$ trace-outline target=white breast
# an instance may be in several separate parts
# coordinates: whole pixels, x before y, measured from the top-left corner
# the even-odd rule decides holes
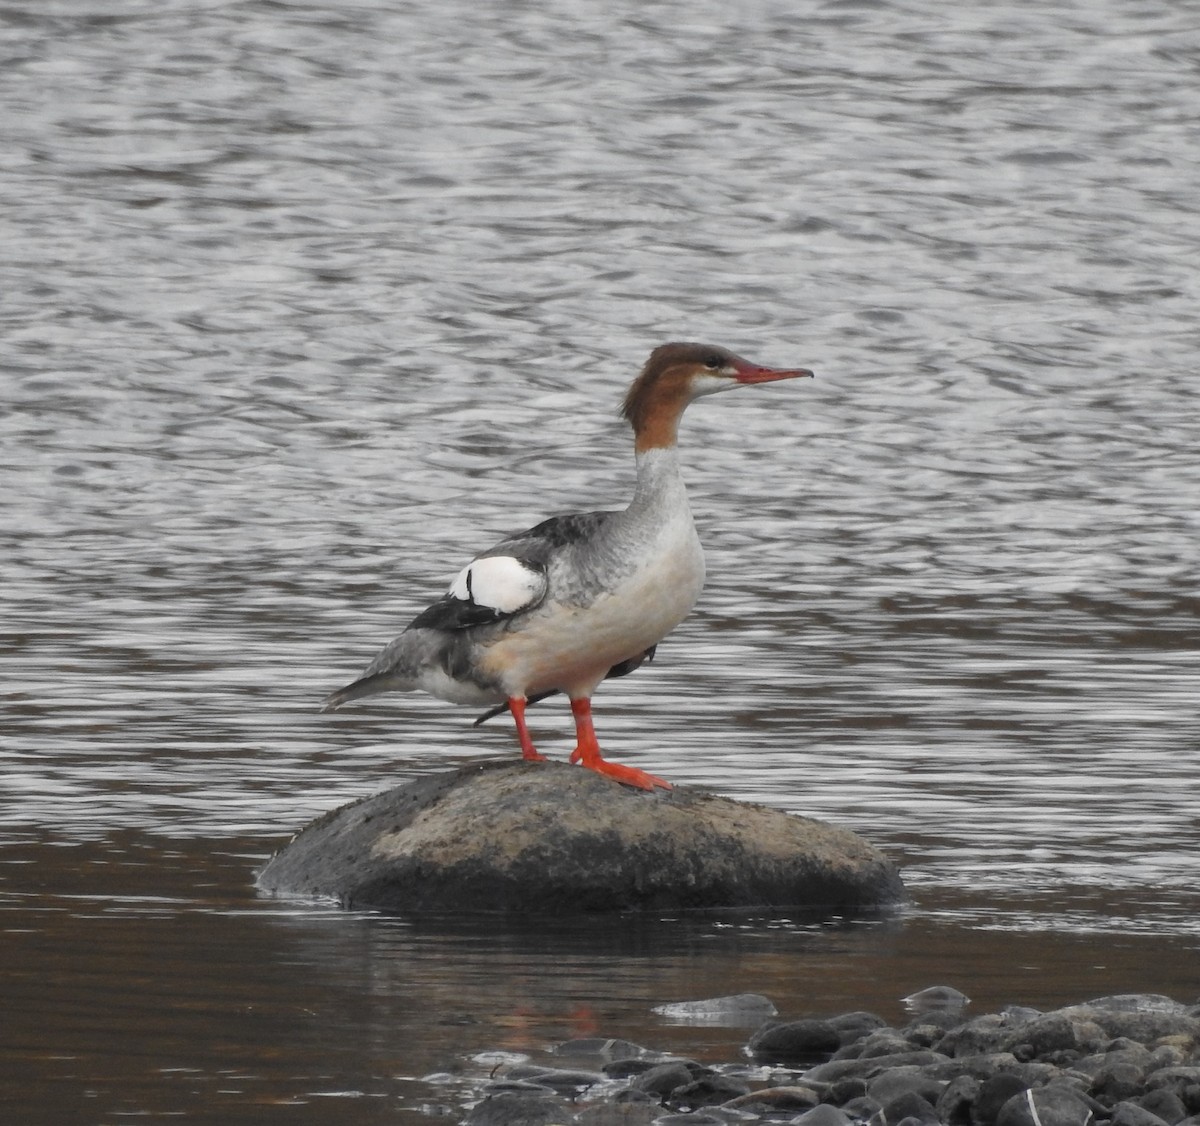
[[[658,527],[640,565],[625,569],[619,580],[585,604],[553,601],[553,596],[518,629],[500,636],[482,657],[481,664],[502,682],[509,694],[529,694],[554,688],[578,695],[590,694],[612,666],[642,652],[658,642],[689,614],[703,586],[705,560],[687,509]],[[551,567],[551,592],[556,587]]]

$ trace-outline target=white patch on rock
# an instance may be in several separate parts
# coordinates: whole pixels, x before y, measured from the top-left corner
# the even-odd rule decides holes
[[[487,556],[476,560],[463,569],[450,585],[449,592],[453,597],[495,610],[501,614],[512,614],[534,604],[543,597],[546,587],[546,578],[544,573],[511,556]]]

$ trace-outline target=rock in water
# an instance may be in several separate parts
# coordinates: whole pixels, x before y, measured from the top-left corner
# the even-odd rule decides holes
[[[868,910],[897,902],[904,893],[897,870],[881,853],[848,830],[682,786],[652,793],[631,789],[588,770],[561,763],[503,760],[432,775],[335,810],[303,830],[259,871],[258,886],[269,893],[310,898],[334,898],[345,906],[397,912],[426,911],[576,912],[650,909],[771,907],[809,910]]]

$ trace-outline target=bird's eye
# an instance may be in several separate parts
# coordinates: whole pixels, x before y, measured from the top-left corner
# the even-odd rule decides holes
[[[725,363],[723,356],[715,354],[711,354],[704,359],[704,364],[707,369],[714,370],[719,370],[724,367]]]

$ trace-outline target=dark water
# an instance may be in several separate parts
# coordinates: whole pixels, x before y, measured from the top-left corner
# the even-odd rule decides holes
[[[5,1122],[100,1123],[169,1116],[227,1123],[422,1120],[451,1108],[498,1057],[597,1032],[729,1061],[746,1031],[673,1025],[649,1011],[657,1003],[738,991],[766,992],[787,1015],[869,1008],[900,1021],[899,997],[936,982],[956,985],[983,1007],[1014,1001],[1042,1006],[1123,990],[1200,993],[1199,714],[1200,418],[1195,403],[1200,212],[1195,124],[1200,115],[1200,17],[1193,5],[1150,2],[699,4],[457,4],[23,0],[0,7],[0,636],[0,1106]],[[684,423],[687,472],[711,567],[703,603],[646,669],[599,694],[596,722],[612,756],[668,776],[853,827],[902,863],[914,903],[891,920],[686,919],[515,928],[373,918],[256,898],[251,875],[264,857],[315,814],[420,773],[516,750],[504,723],[473,731],[468,711],[404,696],[321,717],[314,703],[357,670],[480,547],[551,513],[622,504],[633,478],[627,437],[613,410],[648,349],[675,338],[713,340],[765,363],[813,366],[819,378],[698,403]],[[551,755],[570,748],[566,709],[543,707],[534,732]]]

